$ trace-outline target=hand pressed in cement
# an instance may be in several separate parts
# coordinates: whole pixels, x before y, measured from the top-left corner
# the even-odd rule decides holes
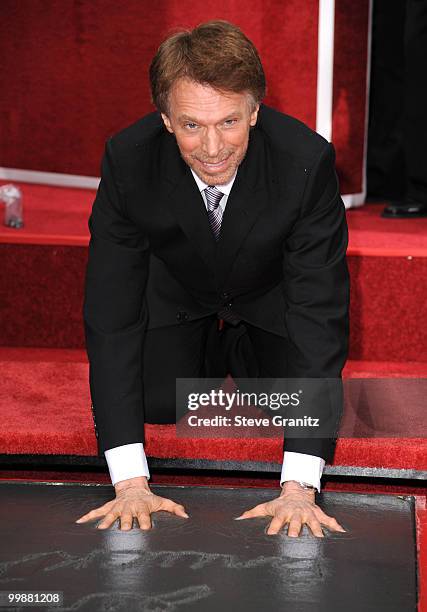
[[[297,482],[289,481],[283,484],[282,491],[279,497],[270,501],[260,504],[241,514],[236,520],[266,516],[273,516],[266,533],[270,535],[275,535],[287,524],[289,525],[287,535],[291,537],[298,537],[304,524],[309,526],[314,536],[319,537],[324,537],[322,525],[326,526],[329,530],[337,532],[345,532],[344,528],[333,518],[324,513],[320,507],[315,504],[315,492],[310,490],[304,490]]]
[[[92,510],[78,519],[75,523],[83,523],[97,518],[104,517],[102,521],[98,524],[97,528],[102,529],[108,528],[114,523],[116,519],[120,519],[120,530],[128,530],[132,528],[133,518],[137,517],[140,529],[147,530],[152,528],[151,517],[151,513],[159,511],[165,511],[185,518],[189,518],[183,505],[177,503],[170,499],[156,495],[149,489],[146,477],[139,477],[119,482],[115,484],[116,498],[99,507]]]

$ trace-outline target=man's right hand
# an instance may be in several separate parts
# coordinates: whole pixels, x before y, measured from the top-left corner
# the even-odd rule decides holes
[[[140,528],[146,531],[152,527],[151,518],[151,512],[164,511],[172,513],[185,518],[189,518],[183,505],[177,503],[169,499],[158,496],[151,492],[146,477],[142,476],[118,482],[115,486],[116,498],[93,510],[79,518],[75,523],[83,523],[97,518],[104,517],[96,528],[104,529],[110,527],[119,517],[121,530],[128,530],[132,528],[133,518],[136,517]]]

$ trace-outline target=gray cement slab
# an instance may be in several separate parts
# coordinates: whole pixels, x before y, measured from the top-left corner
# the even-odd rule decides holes
[[[348,530],[345,534],[327,533],[324,539],[313,538],[305,528],[300,539],[287,538],[285,531],[273,537],[266,534],[269,519],[232,520],[246,509],[276,496],[275,490],[169,486],[152,486],[154,492],[184,504],[190,516],[188,520],[165,513],[153,514],[153,530],[121,532],[117,523],[108,530],[96,530],[97,522],[74,524],[78,517],[111,499],[114,493],[112,486],[67,484],[0,482],[0,591],[62,591],[64,597],[62,606],[43,608],[53,610],[131,612],[140,610],[153,612],[282,611],[302,612],[363,611],[414,612],[416,608],[416,558],[413,497],[335,493],[321,493],[317,502]],[[20,606],[0,609],[30,609]]]

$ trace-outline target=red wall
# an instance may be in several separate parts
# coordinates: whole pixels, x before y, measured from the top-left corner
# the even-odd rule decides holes
[[[315,128],[317,59],[318,1],[314,0],[110,0],[0,0],[0,19],[1,94],[0,99],[0,166],[95,176],[99,175],[100,160],[106,138],[151,110],[147,72],[150,61],[162,39],[176,27],[190,27],[212,18],[226,19],[239,25],[257,46],[267,75],[268,93],[265,102],[298,118]],[[343,12],[352,14],[351,27],[363,24],[368,0],[349,1],[337,0],[337,18],[346,31],[340,38],[358,76],[361,67],[348,50],[352,37],[348,35]],[[342,106],[343,95],[354,106],[360,105],[359,89],[353,97],[346,92],[354,87],[354,69],[351,75],[343,76],[336,98],[335,108]],[[346,183],[341,185],[343,193],[353,189],[351,173],[347,173]],[[340,156],[354,149],[354,129],[350,148],[344,142]],[[350,118],[361,114],[346,110],[344,133]],[[339,142],[339,131],[335,130],[334,138]],[[352,126],[360,131],[360,121]]]
[[[336,0],[334,47],[334,74],[332,135],[331,139],[335,146],[340,180],[341,193],[358,193],[362,191],[365,122],[367,118],[366,90],[367,86],[368,38],[369,2],[365,0]]]

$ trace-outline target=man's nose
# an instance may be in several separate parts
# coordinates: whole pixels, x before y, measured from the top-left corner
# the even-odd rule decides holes
[[[211,158],[216,158],[220,152],[222,148],[222,140],[221,135],[218,130],[214,127],[207,129],[204,137],[203,144],[203,148],[206,154]]]

